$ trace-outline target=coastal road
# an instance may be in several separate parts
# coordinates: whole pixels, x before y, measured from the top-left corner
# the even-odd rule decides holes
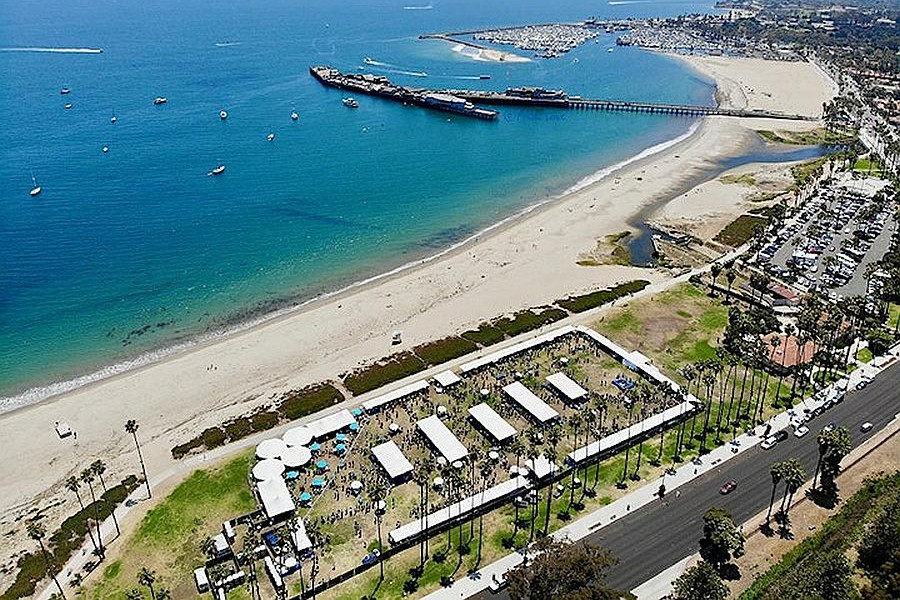
[[[771,493],[770,464],[794,457],[803,463],[811,479],[818,453],[815,437],[819,430],[831,422],[849,427],[855,448],[889,423],[900,410],[900,365],[894,364],[879,375],[862,391],[851,390],[844,401],[811,421],[809,434],[802,438],[791,437],[767,451],[756,446],[679,488],[680,494],[669,492],[664,501],[654,502],[588,535],[584,540],[609,549],[619,557],[620,563],[608,571],[607,582],[618,589],[631,590],[700,548],[698,542],[702,534],[702,515],[711,505],[729,509],[737,523],[742,523],[767,507]],[[729,479],[737,480],[738,488],[726,497],[719,493],[720,486]],[[485,591],[472,598],[509,598],[505,591],[495,594]],[[868,421],[875,425],[867,434],[860,431],[861,424]],[[781,486],[775,503],[780,500]]]

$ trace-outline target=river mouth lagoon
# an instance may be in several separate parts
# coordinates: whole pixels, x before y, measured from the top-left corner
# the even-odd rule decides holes
[[[517,86],[540,86],[590,98],[710,105],[715,86],[669,56],[616,45],[616,33],[604,33],[558,58],[539,58],[526,51],[502,47],[532,60],[518,62],[482,61],[442,40],[417,38],[424,33],[535,23],[670,15],[711,10],[709,3],[662,2],[552,3],[538,1],[489,3],[388,1],[235,3],[131,1],[113,4],[30,0],[4,6],[0,35],[0,100],[0,319],[0,410],[9,410],[150,361],[194,343],[438,253],[633,156],[687,133],[697,120],[680,116],[502,107],[496,121],[486,122],[362,96],[357,109],[345,107],[341,91],[323,87],[307,73],[311,65],[326,64],[348,72],[380,74],[404,86],[501,90]],[[208,175],[219,164],[227,168],[217,176]]]

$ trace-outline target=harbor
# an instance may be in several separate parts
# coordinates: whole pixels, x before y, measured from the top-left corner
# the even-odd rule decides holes
[[[346,74],[327,66],[310,66],[310,73],[323,84],[327,86],[436,110],[488,120],[496,120],[499,111],[482,108],[475,104],[522,106],[658,114],[698,117],[707,116],[722,116],[744,118],[762,118],[788,120],[815,120],[816,117],[782,112],[754,109],[740,109],[715,106],[638,102],[598,99],[586,99],[576,95],[570,95],[563,90],[550,90],[540,87],[511,87],[502,92],[479,90],[453,89],[433,90],[400,86],[392,83],[386,77],[367,74]]]

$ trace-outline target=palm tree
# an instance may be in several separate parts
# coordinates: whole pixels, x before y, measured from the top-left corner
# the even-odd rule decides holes
[[[770,499],[770,503],[767,515],[766,522],[769,523],[774,503],[777,487],[783,477],[784,466],[782,462],[774,462],[770,468],[770,474],[772,482],[772,491]]]
[[[545,508],[545,518],[543,531],[543,535],[546,536],[549,534],[549,528],[552,499],[553,482],[552,471],[558,457],[557,448],[557,444],[551,443],[543,450],[543,456],[547,459],[551,466],[551,475],[548,475],[546,503]]]
[[[58,590],[60,596],[64,599],[65,597],[62,586],[57,578],[54,565],[51,562],[49,554],[43,542],[46,532],[43,525],[36,521],[29,521],[26,527],[27,534],[30,538],[38,543],[44,559],[46,571],[50,574]]]
[[[616,484],[619,488],[623,488],[627,487],[626,479],[631,445],[630,440],[630,430],[632,423],[633,413],[637,399],[632,398],[628,408],[628,421],[626,437],[626,445],[623,470],[620,481]]]
[[[98,477],[105,495],[108,492],[102,475],[106,472],[106,466],[104,460],[98,459],[91,464],[90,468],[94,474]],[[112,506],[111,515],[117,532],[117,536],[121,534],[120,529],[115,512],[115,506]]]
[[[379,505],[386,493],[386,488],[380,478],[376,478],[370,487],[369,492],[375,507],[375,519],[376,523],[379,549],[379,554],[383,553],[382,534],[381,525],[384,512]],[[379,582],[384,580],[384,562],[379,555],[380,578]]]
[[[155,591],[153,585],[156,580],[156,576],[154,572],[146,567],[142,567],[138,574],[138,583],[148,588],[150,592],[152,600],[156,600]]]
[[[786,484],[785,495],[783,498],[780,512],[786,517],[789,510],[793,495],[802,485],[806,478],[805,469],[798,459],[794,458],[789,458],[784,464],[783,478]]]
[[[132,434],[134,441],[137,450],[148,495],[148,500],[151,496],[151,491],[147,474],[140,447],[136,434],[139,427],[139,425],[135,420],[131,419],[126,422],[125,429],[126,432]]]
[[[256,538],[250,529],[244,532],[242,539],[242,547],[241,562],[249,567],[250,572],[249,581],[249,585],[251,593],[251,600],[257,600],[259,597],[259,587],[256,569],[256,560],[253,554],[253,548],[256,542]],[[162,595],[164,588],[157,591],[157,600],[163,600]],[[301,572],[301,586],[303,581]],[[306,534],[309,535],[309,529]]]
[[[484,503],[484,497],[487,486],[488,478],[493,470],[492,466],[487,462],[483,462],[480,466],[482,501],[482,506]],[[484,510],[479,510],[479,522],[478,535],[479,533],[477,556],[475,566],[476,570],[480,564],[482,556],[483,538],[483,524]]]
[[[132,588],[127,591],[125,595],[127,600],[143,600],[143,596],[140,590],[136,588]]]
[[[82,511],[85,511],[85,506],[79,492],[80,483],[78,479],[73,475],[67,478],[65,485],[67,489],[75,493],[77,499]],[[96,541],[94,537],[92,529],[88,526],[86,529],[92,544],[96,552],[98,550]]]
[[[156,597],[155,595],[156,600],[171,600],[171,592],[166,588],[161,588],[156,591]]]
[[[102,538],[101,527],[101,522],[99,512],[99,506],[96,500],[92,484],[94,477],[93,473],[89,468],[82,471],[80,477],[81,481],[85,483],[88,487],[90,492],[94,508],[97,531],[97,538],[98,552],[101,559],[104,558],[105,550]]]
[[[712,294],[715,295],[715,291],[716,281],[718,277],[721,273],[723,268],[718,262],[713,262],[710,266],[710,272],[712,277],[711,288]]]
[[[537,503],[533,501],[530,501],[531,507],[531,520],[529,538],[529,542],[533,541],[534,535],[535,523],[537,516],[536,512],[537,508]],[[528,451],[528,458],[533,462],[530,464],[534,465],[536,460],[541,454],[537,443],[533,442]]]

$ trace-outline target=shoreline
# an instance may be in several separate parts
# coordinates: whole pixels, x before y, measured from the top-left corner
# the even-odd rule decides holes
[[[320,302],[340,299],[373,285],[422,267],[456,252],[486,236],[496,235],[505,228],[534,213],[546,209],[634,164],[648,159],[698,135],[704,121],[698,118],[684,133],[646,148],[634,155],[582,177],[562,191],[532,203],[508,216],[477,231],[441,250],[338,287],[330,291],[320,292],[312,296],[287,298],[246,310],[251,316],[244,318],[237,316],[211,331],[192,334],[164,342],[159,347],[148,349],[133,357],[120,360],[67,379],[30,387],[8,396],[0,396],[0,420],[7,415],[72,392],[144,369],[192,351],[299,314]],[[639,218],[637,211],[628,221]]]

